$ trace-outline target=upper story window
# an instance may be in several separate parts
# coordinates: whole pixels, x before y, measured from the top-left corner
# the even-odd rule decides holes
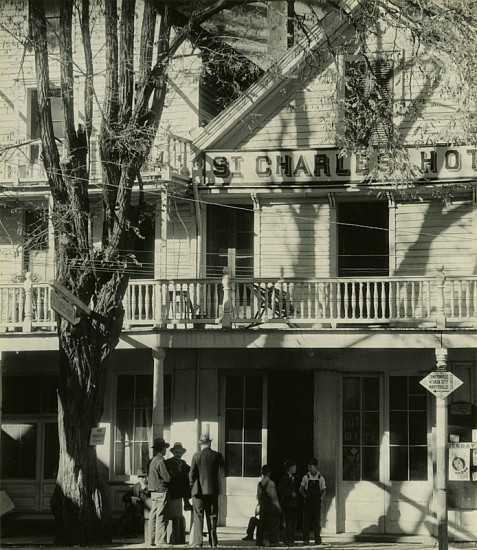
[[[393,110],[393,78],[394,66],[393,59],[386,57],[379,57],[371,59],[364,58],[346,59],[344,68],[345,74],[344,90],[345,112],[345,137],[354,145],[366,147],[372,145],[383,145],[387,143],[392,134]]]
[[[55,0],[44,0],[44,4],[46,23],[46,28],[48,51],[50,53],[55,53],[59,52],[60,34],[60,3]]]

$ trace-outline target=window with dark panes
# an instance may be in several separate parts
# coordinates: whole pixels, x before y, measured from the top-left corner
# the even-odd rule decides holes
[[[61,91],[59,87],[50,88],[48,99],[51,112],[54,135],[57,141],[57,146],[61,148],[61,141],[64,136]],[[30,115],[29,119],[30,133],[30,138],[34,140],[39,140],[41,136],[40,132],[38,98],[37,90],[34,89],[29,91],[30,97],[29,109]],[[38,141],[30,146],[30,163],[35,164],[40,162],[40,154],[41,148]]]
[[[343,480],[350,481],[366,480],[379,481],[379,448],[381,439],[380,416],[379,410],[380,406],[380,382],[378,377],[364,376],[343,377],[343,464],[342,468]]]
[[[389,418],[390,440],[390,479],[394,481],[413,480],[428,480],[427,418],[427,391],[419,382],[422,376],[391,376],[389,380]]]
[[[2,393],[3,404],[1,438],[1,479],[36,479],[40,476],[44,479],[52,479],[56,477],[58,466],[59,445],[56,419],[57,411],[57,375],[8,375],[3,378]],[[43,457],[43,470],[37,473],[37,458],[39,439]],[[27,417],[33,417],[33,421],[26,420]]]
[[[117,379],[116,414],[114,460],[114,475],[136,475],[139,469],[146,470],[150,455],[150,448],[152,440],[152,411],[153,397],[152,393],[153,381],[153,375],[120,375]],[[164,427],[169,430],[171,422],[171,375],[164,375]]]
[[[260,474],[262,449],[262,377],[255,375],[226,375],[225,405],[225,453],[226,475],[232,477],[255,477]]]
[[[381,145],[388,142],[392,131],[393,99],[393,60],[386,57],[371,59],[360,58],[345,61],[345,91],[344,95],[345,101],[345,135],[353,144],[365,147],[372,145]]]

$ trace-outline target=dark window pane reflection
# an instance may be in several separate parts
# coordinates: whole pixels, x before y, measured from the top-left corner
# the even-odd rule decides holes
[[[379,424],[379,412],[363,412],[362,415],[362,445],[379,445],[380,441]]]
[[[245,431],[244,440],[247,442],[261,442],[262,438],[262,414],[261,410],[245,410]]]
[[[393,377],[390,377],[389,387],[390,401],[390,410],[407,410],[407,377],[403,376],[397,376]]]
[[[408,447],[390,447],[390,479],[394,481],[402,481],[408,479],[408,472],[407,468],[408,464]]]
[[[409,412],[409,444],[414,445],[426,445],[427,441],[427,416],[426,412]]]
[[[242,442],[243,432],[243,414],[242,410],[226,410],[226,429],[225,438],[227,442]]]
[[[228,408],[243,408],[243,376],[226,376],[226,389],[225,406]]]
[[[226,466],[225,468],[227,476],[231,476],[242,477],[242,445],[236,444],[226,444],[225,460]]]
[[[390,412],[389,419],[390,417],[390,441],[391,445],[408,445],[408,435],[407,416],[407,412]]]
[[[257,477],[260,475],[261,463],[261,445],[246,444],[244,448],[244,477]]]
[[[363,402],[362,406],[363,410],[372,411],[379,411],[379,378],[363,378]]]
[[[379,447],[363,447],[362,450],[363,455],[362,464],[362,479],[370,481],[379,481]]]
[[[359,447],[343,447],[343,480],[352,481],[356,481],[360,480],[360,452]]]
[[[343,441],[345,445],[359,445],[360,441],[360,413],[352,412],[344,412],[343,415]]]
[[[409,459],[410,465],[409,480],[428,480],[427,453],[427,447],[410,447],[409,452]]]
[[[360,410],[360,379],[357,377],[345,377],[343,380],[343,410],[347,411],[354,410]]]
[[[256,376],[246,376],[245,379],[245,404],[244,404],[246,408],[252,408],[261,409],[262,405],[262,377]]]

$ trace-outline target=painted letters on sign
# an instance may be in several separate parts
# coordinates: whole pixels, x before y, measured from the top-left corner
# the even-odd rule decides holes
[[[205,169],[198,182],[206,185],[257,186],[265,186],[285,184],[333,184],[361,183],[376,163],[377,158],[369,157],[363,154],[343,155],[339,148],[328,149],[257,151],[210,151],[205,154]],[[474,178],[477,174],[477,149],[466,146],[453,147],[439,146],[438,147],[408,148],[410,160],[422,177],[430,180]]]

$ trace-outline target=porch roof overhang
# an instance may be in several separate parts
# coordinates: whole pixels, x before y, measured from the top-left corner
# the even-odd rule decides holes
[[[475,328],[430,329],[416,328],[387,328],[357,327],[355,328],[327,329],[306,328],[289,330],[283,329],[264,328],[245,330],[200,329],[188,330],[164,329],[158,330],[137,330],[123,331],[117,349],[155,349],[159,348],[174,349],[266,349],[279,348],[298,349],[302,348],[321,349],[433,349],[437,348],[458,349],[476,349],[477,333]],[[0,347],[3,352],[44,351],[58,351],[58,339],[55,333],[48,334],[42,333],[12,333],[0,336]]]

